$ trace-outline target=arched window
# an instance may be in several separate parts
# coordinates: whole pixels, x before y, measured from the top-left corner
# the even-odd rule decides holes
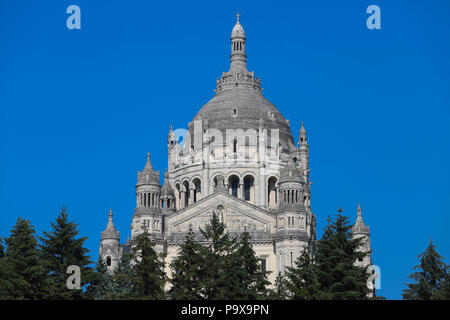
[[[239,182],[237,178],[231,180],[231,194],[236,197],[238,196],[238,194]]]
[[[237,141],[235,138],[233,141],[233,152],[236,153],[237,151]]]
[[[252,193],[253,181],[253,177],[249,176],[248,176],[244,178],[244,200],[249,201],[253,200]]]
[[[108,256],[106,260],[106,264],[107,266],[111,266],[111,257]]]
[[[275,209],[276,207],[277,199],[276,184],[277,180],[276,177],[270,177],[268,181],[268,202],[269,209]]]
[[[190,191],[189,186],[189,182],[185,181],[183,184],[185,188],[185,199],[184,204],[186,208],[189,204]]]
[[[194,179],[193,184],[194,182],[194,197],[193,201],[194,203],[201,199],[201,181],[198,179]]]

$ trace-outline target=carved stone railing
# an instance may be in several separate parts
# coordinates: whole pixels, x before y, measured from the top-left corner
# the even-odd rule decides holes
[[[254,76],[254,72],[238,73],[226,73],[224,72],[221,77],[221,78],[216,80],[216,88],[215,92],[217,93],[223,90],[229,89],[237,87],[241,87],[252,88],[260,92],[262,91],[261,86],[261,79]]]

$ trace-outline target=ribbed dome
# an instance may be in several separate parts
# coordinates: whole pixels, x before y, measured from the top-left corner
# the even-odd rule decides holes
[[[214,98],[204,105],[194,118],[196,120],[202,120],[204,125],[206,119],[210,128],[220,129],[224,135],[227,129],[241,129],[246,130],[251,129],[258,130],[261,118],[267,130],[268,128],[268,138],[271,134],[270,129],[279,129],[279,141],[282,146],[293,146],[294,142],[291,131],[285,119],[273,104],[263,97],[259,91],[251,88],[235,88],[219,91]]]

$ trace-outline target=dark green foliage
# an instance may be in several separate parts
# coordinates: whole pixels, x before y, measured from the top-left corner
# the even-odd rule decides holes
[[[20,217],[11,231],[10,237],[5,239],[6,247],[6,251],[0,261],[0,299],[42,299],[47,285],[47,279],[45,270],[40,260],[39,252],[37,246],[37,241],[34,235],[35,232],[29,221]]]
[[[184,242],[180,247],[178,256],[173,260],[170,266],[172,270],[173,274],[171,281],[172,286],[169,292],[170,298],[174,300],[186,300],[190,299],[192,300],[201,299],[201,283],[204,278],[202,275],[204,263],[201,244],[195,241],[195,235],[191,227],[189,229]]]
[[[259,299],[267,295],[267,273],[261,271],[260,264],[249,241],[250,237],[248,233],[244,233],[240,239],[235,238],[231,239],[228,233],[225,232],[225,226],[214,213],[211,220],[205,227],[205,229],[200,231],[208,242],[208,244],[203,245],[200,252],[203,256],[204,262],[199,271],[201,275],[200,282],[202,290],[202,297],[206,299],[213,300],[244,299]]]
[[[107,296],[107,295],[112,293],[116,291],[115,284],[113,281],[113,277],[107,272],[107,268],[105,263],[99,256],[96,266],[95,271],[95,275],[92,279],[89,287],[87,290],[87,295],[91,298],[97,300],[104,300]]]
[[[202,290],[202,295],[205,299],[212,300],[217,300],[232,299],[234,291],[230,291],[231,283],[235,283],[235,278],[231,275],[230,268],[231,262],[227,261],[229,256],[237,248],[237,241],[230,239],[229,234],[225,232],[225,225],[220,222],[216,214],[213,214],[210,224],[206,225],[204,231],[202,228],[200,231],[209,243],[203,246],[202,253],[204,260],[204,264],[200,272],[202,273],[202,280],[201,284]]]
[[[54,300],[71,299],[81,299],[85,298],[84,294],[82,289],[77,289],[69,290],[66,284],[68,276],[67,271],[68,266],[75,265],[80,267],[81,275],[81,286],[84,287],[92,280],[94,275],[93,270],[88,266],[91,263],[87,248],[82,247],[87,237],[77,238],[78,233],[77,226],[74,222],[68,220],[68,211],[63,207],[55,222],[51,224],[52,228],[52,232],[44,232],[44,236],[42,239],[41,250],[46,269],[51,282],[48,294],[45,298]]]
[[[433,294],[432,299],[437,300],[450,300],[450,267],[447,266],[446,273],[444,279],[440,281],[437,289]]]
[[[445,287],[446,274],[447,266],[442,260],[442,258],[435,249],[436,247],[431,240],[426,250],[417,257],[420,258],[420,264],[415,266],[416,272],[413,273],[408,277],[415,282],[406,285],[408,288],[403,290],[402,298],[406,300],[429,300],[435,297],[439,297],[445,295],[445,289],[438,293],[437,293],[441,287]]]
[[[287,267],[286,274],[286,287],[289,293],[289,298],[295,300],[320,300],[326,298],[326,296],[321,290],[317,275],[318,271],[318,268],[313,259],[309,247],[306,247],[300,256],[295,260],[295,267]]]
[[[133,289],[131,298],[140,299],[158,300],[165,298],[164,285],[166,281],[166,276],[164,272],[164,263],[162,257],[154,249],[154,244],[151,240],[146,229],[144,232],[136,237],[135,244],[132,249],[134,265],[132,267],[132,275]]]
[[[317,274],[320,285],[320,289],[323,293],[323,299],[343,300],[360,299],[368,299],[369,290],[366,283],[369,276],[366,272],[366,268],[361,268],[354,265],[354,263],[358,258],[362,258],[368,254],[356,251],[361,243],[361,239],[351,239],[351,227],[348,223],[348,218],[338,214],[333,222],[329,217],[322,239],[318,242],[317,253],[315,258],[317,265]]]
[[[277,276],[275,283],[275,288],[271,290],[268,296],[268,299],[273,300],[286,300],[288,297],[287,280],[285,276],[283,274],[279,273]]]
[[[246,299],[248,300],[259,299],[266,297],[268,293],[267,287],[270,283],[267,279],[268,272],[262,271],[260,262],[254,251],[250,242],[250,235],[248,232],[244,232],[241,236],[238,248],[234,254],[233,254],[236,267],[236,274],[241,274],[242,278],[239,284],[241,292],[237,298]]]
[[[114,292],[107,295],[107,299],[125,299],[132,294],[133,286],[133,270],[131,262],[132,260],[132,255],[124,253],[122,256],[116,268],[114,268],[114,272],[112,281],[114,282]]]
[[[4,255],[4,250],[3,241],[0,237],[0,260]]]

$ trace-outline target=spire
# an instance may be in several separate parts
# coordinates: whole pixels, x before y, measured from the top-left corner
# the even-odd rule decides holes
[[[301,130],[300,128],[300,133],[305,133],[306,135],[306,131],[304,127],[304,123],[302,119]]]
[[[163,186],[161,190],[161,197],[163,198],[167,196],[168,197],[174,197],[174,193],[172,188],[170,185],[169,180],[169,176],[167,171],[165,171],[164,177],[164,181]]]
[[[120,239],[119,235],[119,231],[117,231],[114,225],[113,220],[113,215],[111,207],[108,216],[108,223],[106,228],[101,234],[101,240],[110,239],[118,240]]]
[[[150,152],[148,152],[147,157],[147,161],[145,166],[142,172],[138,172],[138,185],[145,184],[151,184],[160,186],[159,185],[159,171],[155,172],[152,166],[150,158]]]
[[[150,159],[150,152],[148,152],[147,156],[147,160],[146,164],[144,168],[144,170],[149,170],[153,171],[153,170]]]
[[[231,53],[231,63],[229,73],[238,73],[247,72],[245,46],[245,32],[239,20],[240,15],[238,12],[237,16],[237,20],[231,34],[231,44],[232,48]]]
[[[307,145],[307,135],[306,128],[305,130],[303,119],[302,121],[301,128],[299,132],[299,143],[300,145],[304,144]]]
[[[113,225],[113,216],[112,209],[111,207],[108,215],[108,226],[109,224]]]
[[[362,210],[360,204],[361,203],[358,203],[357,214],[357,218],[352,228],[352,234],[369,234],[369,228],[364,222],[362,216]]]
[[[175,134],[173,130],[172,124],[171,123],[170,128],[168,135],[168,143],[169,147],[174,145],[176,141],[175,141],[176,139]]]

